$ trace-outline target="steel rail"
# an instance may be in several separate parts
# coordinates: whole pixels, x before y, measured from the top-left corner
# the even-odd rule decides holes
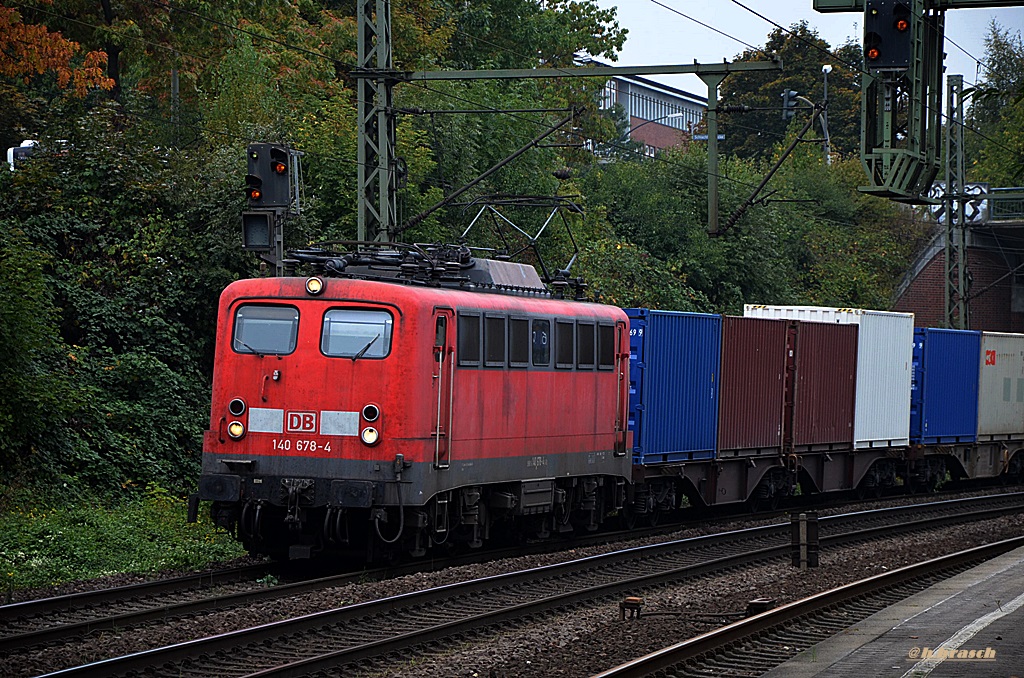
[[[972,548],[905,567],[861,580],[787,604],[684,641],[598,674],[595,678],[638,678],[676,666],[688,660],[713,653],[744,640],[818,612],[909,581],[974,563],[985,561],[1024,545],[1024,536]]]
[[[551,552],[553,547],[562,548],[566,542],[551,541],[524,548],[504,549],[434,560],[419,560],[401,565],[359,570],[318,578],[172,603],[156,601],[148,607],[115,614],[103,614],[100,610],[95,617],[63,623],[43,624],[38,628],[0,636],[0,654],[37,645],[65,640],[97,631],[123,629],[143,623],[163,620],[293,595],[297,595],[356,582],[380,580],[456,566],[478,563],[493,559]],[[282,574],[280,568],[264,564],[213,572],[16,603],[0,607],[0,624],[14,625],[18,620],[58,613],[84,613],[87,609],[120,603],[125,606],[143,604],[144,599],[171,594],[181,594],[230,583],[257,574]],[[572,544],[577,547],[607,543],[626,537],[627,532],[607,532],[575,539]],[[628,533],[631,538],[664,534],[670,528],[657,527]]]
[[[704,572],[714,572],[788,554],[790,547],[788,536],[789,523],[783,523],[620,551],[549,566],[455,584],[364,603],[160,648],[55,672],[52,676],[105,676],[161,666],[168,666],[201,656],[229,653],[235,656],[243,645],[268,644],[285,636],[313,632],[326,626],[352,623],[369,616],[445,603],[457,597],[473,597],[492,590],[525,590],[526,586],[574,573],[608,568],[622,563],[674,553],[695,551],[730,544],[735,548],[740,540],[746,543],[748,552],[715,557],[680,567],[671,567],[649,574],[549,596],[481,614],[467,614],[455,620],[294,662],[283,667],[268,669],[256,675],[301,675],[325,667],[375,656],[455,633],[461,633],[513,618],[542,613],[554,607],[564,607],[626,591],[659,585]],[[860,512],[822,519],[822,523],[842,529],[843,523],[855,526],[916,511],[941,510],[948,515],[905,522],[900,530],[919,530],[939,523],[962,522],[1020,510],[1023,492],[964,500],[953,500]],[[890,524],[822,536],[822,541],[839,543],[891,535],[896,528]],[[967,513],[962,510],[970,503],[1002,503]],[[749,543],[772,542],[776,543],[750,550]]]
[[[92,606],[139,597],[165,594],[210,587],[243,579],[254,574],[264,574],[271,571],[270,566],[265,563],[260,565],[252,565],[194,574],[110,588],[79,592],[53,597],[18,602],[0,605],[0,621],[61,611],[70,611],[79,607]]]

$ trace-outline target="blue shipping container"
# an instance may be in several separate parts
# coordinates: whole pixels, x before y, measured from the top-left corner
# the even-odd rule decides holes
[[[979,364],[981,347],[981,332],[974,331],[928,328],[916,328],[914,332],[913,367],[911,393],[910,439],[912,443],[928,444],[966,442],[976,442],[978,425]]]
[[[630,319],[630,398],[629,425],[634,434],[633,463],[650,464],[712,458],[716,451],[719,392],[718,386],[721,355],[722,320],[720,315],[639,309],[624,309]]]

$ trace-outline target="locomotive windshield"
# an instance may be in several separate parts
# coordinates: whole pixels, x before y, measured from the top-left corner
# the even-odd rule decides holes
[[[298,310],[292,307],[261,305],[243,305],[238,308],[235,315],[234,334],[232,346],[236,353],[275,354],[288,354],[294,351],[296,347],[299,315]]]
[[[321,349],[325,355],[335,357],[364,358],[383,358],[389,354],[391,344],[393,320],[389,312],[351,309],[333,309],[325,314],[322,334]]]

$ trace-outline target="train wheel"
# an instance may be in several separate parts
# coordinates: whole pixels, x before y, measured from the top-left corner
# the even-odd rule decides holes
[[[880,498],[882,494],[882,489],[880,485],[873,483],[862,482],[856,489],[856,495],[859,500],[867,500]]]
[[[778,494],[774,494],[767,496],[760,496],[755,492],[747,501],[748,510],[752,513],[767,512],[772,512],[778,510],[780,502],[780,498]]]
[[[642,513],[638,513],[630,507],[625,507],[621,513],[621,519],[623,528],[627,530],[632,530],[638,527],[642,528],[647,527],[655,527],[660,521],[660,512],[656,510],[652,510]]]

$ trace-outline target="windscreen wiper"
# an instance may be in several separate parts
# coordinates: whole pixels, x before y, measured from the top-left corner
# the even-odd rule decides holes
[[[259,357],[263,359],[264,355],[252,347],[247,344],[236,337],[234,340],[235,342]]]
[[[357,360],[362,357],[377,340],[381,338],[381,334],[378,334],[370,340],[362,349],[352,356],[353,362]]]

